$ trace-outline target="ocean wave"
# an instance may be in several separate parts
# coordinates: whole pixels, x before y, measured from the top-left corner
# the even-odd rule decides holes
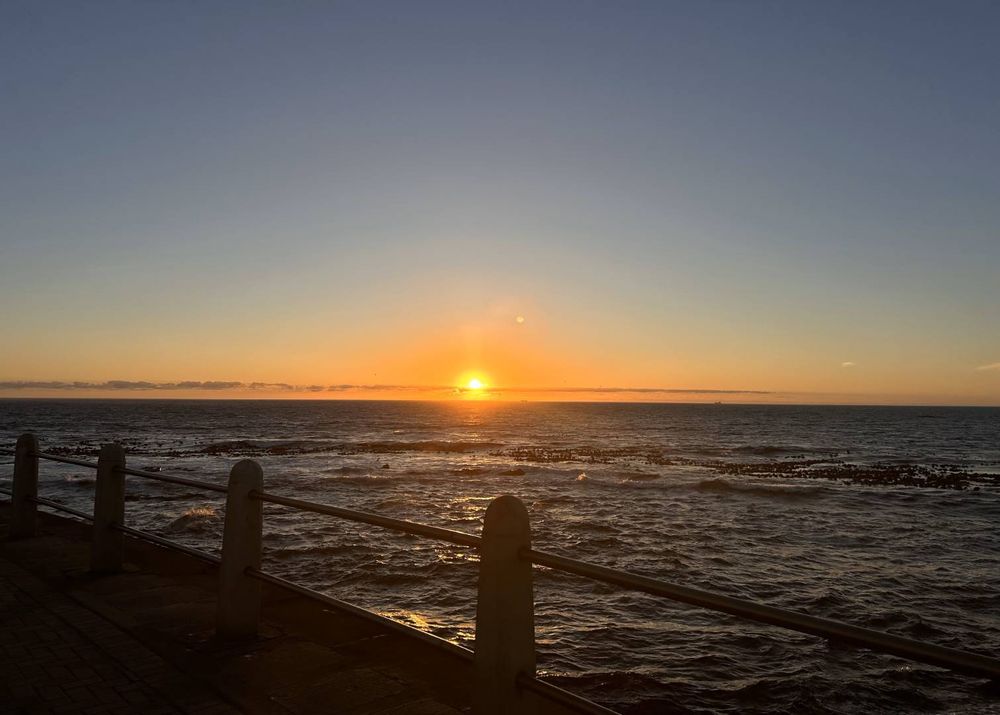
[[[713,478],[700,481],[692,485],[693,489],[700,492],[727,494],[741,494],[788,499],[804,499],[815,498],[821,494],[822,488],[817,486],[777,485],[746,484],[733,482],[722,478]]]
[[[68,475],[63,478],[64,483],[69,486],[80,487],[90,489],[94,488],[96,484],[96,476],[92,475]]]
[[[371,547],[355,544],[343,544],[337,545],[323,544],[314,546],[298,547],[287,547],[268,550],[266,555],[270,558],[281,560],[303,557],[337,556],[345,554],[357,554],[360,550],[371,551]]]
[[[577,547],[583,548],[596,549],[603,551],[610,549],[616,549],[625,546],[625,542],[614,536],[594,536],[581,541],[577,543]]]
[[[662,475],[658,473],[640,472],[621,472],[616,475],[626,482],[645,482],[658,480],[662,478]]]
[[[531,509],[546,509],[555,506],[571,505],[576,502],[576,498],[570,495],[559,495],[549,496],[533,501],[531,505]]]
[[[167,526],[167,531],[174,532],[194,531],[196,532],[205,531],[220,522],[219,516],[215,508],[208,505],[202,505],[189,508],[181,515]]]
[[[947,631],[938,627],[918,614],[900,610],[887,610],[876,613],[867,613],[861,618],[860,625],[877,630],[896,633],[920,640],[940,640],[950,635]]]
[[[463,467],[461,468],[456,468],[449,470],[449,474],[455,476],[476,476],[490,473],[492,470],[486,467]]]
[[[654,678],[638,672],[628,671],[592,671],[579,674],[571,672],[576,669],[576,663],[564,662],[566,668],[559,671],[540,671],[541,679],[554,685],[583,695],[589,699],[617,710],[625,710],[630,704],[641,701],[645,701],[663,692],[664,684]],[[678,708],[674,701],[668,709],[643,711],[648,713],[661,712],[687,712]],[[609,698],[609,693],[620,694],[628,694],[624,697]]]
[[[394,483],[398,483],[408,479],[406,476],[383,474],[373,474],[369,472],[362,474],[349,474],[325,477],[324,480],[328,482],[343,484],[352,484],[368,486],[390,486]],[[409,481],[419,481],[414,478]]]
[[[322,470],[322,474],[343,475],[356,475],[363,474],[371,470],[365,467],[349,466],[344,465],[344,466],[329,468]]]
[[[375,510],[380,512],[395,511],[405,509],[412,505],[412,497],[405,495],[399,495],[380,500],[375,506]]]
[[[361,452],[380,453],[410,452],[464,453],[487,449],[495,449],[504,446],[499,442],[455,441],[437,440],[400,441],[383,441],[361,442],[344,444],[344,448],[349,450],[353,449]]]
[[[125,500],[139,502],[162,502],[185,501],[204,499],[206,494],[202,491],[191,491],[173,492],[169,490],[169,485],[163,485],[157,484],[155,486],[146,484],[147,489],[142,491],[136,490],[126,491]],[[221,494],[219,499],[225,499]],[[148,488],[152,486],[152,490]]]

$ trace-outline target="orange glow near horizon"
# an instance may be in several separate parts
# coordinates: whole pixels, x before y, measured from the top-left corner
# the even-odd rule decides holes
[[[627,339],[636,325],[595,312],[587,321],[558,319],[534,302],[509,298],[476,310],[458,310],[457,300],[423,311],[433,318],[403,322],[350,322],[335,330],[307,321],[282,323],[280,335],[289,340],[261,341],[257,332],[249,329],[234,336],[211,330],[164,343],[161,350],[150,352],[147,345],[163,338],[136,329],[142,340],[125,342],[112,353],[88,335],[75,336],[72,360],[40,326],[28,338],[39,350],[7,353],[6,371],[0,371],[0,397],[32,397],[447,400],[461,402],[547,401],[821,403],[874,404],[999,404],[1000,364],[982,361],[932,373],[915,363],[900,366],[891,344],[845,355],[831,347],[832,358],[822,359],[799,351],[793,353],[798,370],[787,371],[772,340],[747,336],[737,353],[723,339],[711,339],[692,329],[670,344],[653,333]]]

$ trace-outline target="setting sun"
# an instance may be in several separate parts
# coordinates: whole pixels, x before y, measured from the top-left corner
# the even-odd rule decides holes
[[[480,379],[476,378],[471,378],[467,384],[467,388],[471,390],[480,390],[484,388],[484,383]]]

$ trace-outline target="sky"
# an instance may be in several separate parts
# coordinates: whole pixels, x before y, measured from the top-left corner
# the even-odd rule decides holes
[[[5,2],[0,10],[0,396],[255,396],[1000,404],[1000,4],[993,2],[358,2]]]

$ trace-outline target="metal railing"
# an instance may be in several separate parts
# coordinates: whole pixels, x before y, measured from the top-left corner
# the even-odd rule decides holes
[[[486,715],[531,712],[532,703],[525,692],[584,713],[609,713],[613,711],[535,677],[532,566],[546,567],[631,590],[943,668],[977,678],[1000,679],[1000,659],[927,643],[790,610],[658,580],[531,548],[528,514],[521,501],[509,496],[496,498],[487,509],[482,536],[270,493],[263,490],[263,473],[258,463],[245,459],[232,468],[228,485],[126,467],[123,449],[112,445],[103,447],[97,463],[39,451],[33,435],[22,435],[15,450],[0,449],[0,454],[15,455],[14,484],[12,494],[11,538],[35,534],[35,509],[42,505],[93,523],[92,570],[113,571],[121,569],[123,534],[220,566],[220,578],[217,632],[226,638],[256,634],[260,617],[260,583],[268,583],[410,636],[474,664],[476,712]],[[480,565],[474,650],[261,570],[264,503],[338,518],[478,550]],[[124,479],[127,475],[227,494],[222,558],[146,531],[124,526]],[[37,495],[39,459],[98,470],[93,516]]]

